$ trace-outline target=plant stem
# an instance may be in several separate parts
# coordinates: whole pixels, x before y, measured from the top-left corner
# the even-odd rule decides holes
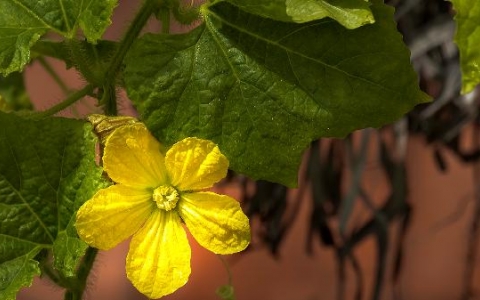
[[[160,31],[164,34],[169,34],[170,32],[170,9],[167,7],[161,7],[160,9],[160,13],[159,15],[162,26],[162,31]]]
[[[66,291],[64,298],[64,300],[81,300],[85,289],[88,276],[92,268],[97,254],[98,254],[98,250],[94,248],[90,247],[87,250],[82,263],[79,267],[76,278],[76,283],[75,288],[72,288]]]
[[[119,44],[117,49],[112,58],[109,65],[106,69],[104,77],[105,81],[102,87],[109,92],[115,91],[115,85],[116,76],[122,65],[124,58],[131,46],[138,36],[158,4],[156,0],[145,0],[145,1],[129,27],[125,35]],[[51,116],[61,111],[92,92],[96,87],[100,87],[92,83],[90,83],[82,89],[73,93],[60,103],[40,113],[36,114],[35,118],[39,119]],[[109,115],[116,115],[117,113],[116,97],[106,97],[108,103],[104,103]]]
[[[120,42],[116,51],[112,58],[105,74],[105,80],[115,80],[116,75],[122,64],[125,56],[133,43],[136,39],[147,22],[158,4],[156,0],[145,0],[145,1],[129,27],[123,38]]]
[[[226,270],[228,277],[228,284],[231,285],[232,285],[232,276],[230,268],[228,264],[224,258],[220,255],[217,255],[217,256],[222,263],[224,267]]]
[[[47,117],[52,116],[68,107],[74,103],[78,101],[87,95],[91,94],[95,88],[93,84],[89,84],[83,88],[82,89],[75,92],[68,96],[65,100],[50,108],[44,111],[40,112],[39,112],[33,117],[36,119],[42,119]]]
[[[127,30],[123,38],[119,43],[118,47],[111,60],[105,72],[104,79],[103,89],[106,94],[102,100],[104,106],[105,114],[110,115],[116,115],[118,114],[115,91],[116,83],[116,76],[122,65],[124,59],[128,51],[149,19],[158,4],[156,0],[145,0],[142,6]]]

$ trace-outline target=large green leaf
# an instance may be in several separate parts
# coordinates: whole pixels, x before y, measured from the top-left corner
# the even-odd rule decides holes
[[[462,71],[462,93],[467,93],[473,90],[480,82],[480,1],[464,0],[451,0],[454,6],[456,13],[455,19],[457,23],[457,30],[455,40],[458,46],[460,53],[460,59]]]
[[[82,121],[60,118],[52,118],[39,121],[27,120],[14,115],[0,112],[0,272],[1,279],[0,290],[0,299],[13,299],[18,289],[31,283],[33,277],[38,274],[38,263],[33,258],[42,249],[53,249],[55,267],[66,276],[70,276],[87,246],[77,238],[73,225],[76,210],[101,187],[106,186],[102,176],[102,169],[95,165],[95,146],[96,138],[91,131],[91,126]],[[16,274],[22,274],[18,279]]]
[[[337,21],[347,28],[352,29],[374,22],[374,18],[370,8],[370,2],[362,0],[226,0],[250,13],[256,14],[260,16],[286,22],[291,22],[302,23],[329,17]]]
[[[69,38],[73,38],[80,27],[84,34],[89,41],[94,42],[99,39],[110,22],[110,17],[118,0],[105,0],[101,1],[89,0],[78,1],[74,0],[0,0],[0,73],[7,74],[14,71],[21,70],[30,59],[30,47],[45,33],[50,30]]]
[[[232,169],[258,179],[265,179],[293,186],[297,184],[297,173],[302,154],[311,141],[320,137],[341,137],[358,128],[381,126],[397,119],[418,103],[427,101],[428,97],[419,90],[416,76],[409,62],[409,54],[393,21],[393,9],[383,4],[372,5],[377,23],[351,31],[328,19],[302,24],[278,22],[249,14],[223,1],[215,6],[203,6],[204,24],[187,34],[172,36],[148,34],[136,43],[126,59],[125,80],[128,93],[147,125],[160,140],[169,145],[187,136],[197,136],[215,141],[230,160]]]

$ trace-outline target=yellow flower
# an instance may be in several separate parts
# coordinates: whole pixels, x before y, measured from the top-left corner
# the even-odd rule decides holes
[[[138,123],[124,126],[114,131],[107,139],[103,158],[104,169],[116,184],[99,191],[78,210],[76,221],[78,235],[89,245],[104,250],[110,249],[133,234],[126,262],[127,276],[136,288],[150,298],[159,298],[175,291],[186,283],[191,272],[190,265],[191,251],[182,223],[184,222],[195,239],[204,247],[217,254],[229,254],[238,252],[246,248],[250,240],[250,229],[248,219],[235,199],[211,192],[199,191],[210,187],[225,176],[228,168],[228,161],[215,144],[210,141],[194,138],[187,138],[173,145],[165,154],[161,153],[161,146],[142,123]]]

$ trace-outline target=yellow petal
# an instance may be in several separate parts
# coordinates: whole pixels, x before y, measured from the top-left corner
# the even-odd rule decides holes
[[[182,195],[179,204],[179,214],[186,224],[189,230],[199,244],[211,251],[218,254],[230,254],[238,252],[245,249],[248,245],[250,241],[250,229],[248,217],[243,212],[238,202],[234,199],[225,195],[221,195],[210,192],[196,192]]]
[[[129,186],[138,187],[147,187],[154,188],[165,183],[166,177],[166,173],[164,165],[164,158],[161,152],[161,145],[150,133],[146,127],[139,122],[138,124],[126,125],[115,130],[107,139],[103,158],[104,169],[113,181]]]
[[[135,233],[148,218],[154,208],[154,203],[151,199],[151,194],[147,191],[140,190],[120,185],[114,185],[104,189],[100,190],[95,194],[93,198],[84,203],[77,212],[75,226],[81,239],[91,246],[104,250],[111,249],[122,241]]]
[[[158,298],[172,293],[186,283],[190,274],[190,264],[191,252],[185,232],[181,224],[177,213],[173,211],[167,212],[159,210],[155,210],[143,227],[134,236],[131,242],[129,251],[126,262],[127,276],[136,288],[145,295],[150,298]]]
[[[166,168],[172,184],[180,191],[191,190],[197,190],[211,187],[215,183],[226,176],[228,168],[228,160],[220,151],[217,145],[211,141],[194,138],[186,138],[173,145],[167,152],[165,160]]]

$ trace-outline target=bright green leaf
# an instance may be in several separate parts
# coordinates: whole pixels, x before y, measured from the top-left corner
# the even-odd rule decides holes
[[[22,274],[21,283],[8,288],[9,293],[13,290],[17,291],[22,285],[26,286],[38,272],[32,259],[40,249],[52,249],[56,268],[66,276],[71,275],[86,246],[77,238],[74,226],[75,214],[78,208],[100,188],[105,186],[101,168],[95,164],[95,146],[96,138],[91,131],[91,126],[83,121],[60,118],[52,118],[35,121],[0,112],[0,187],[0,273],[3,280],[16,282],[15,278],[7,277],[15,270]]]
[[[372,13],[370,9],[370,4],[368,1],[360,0],[270,0],[226,0],[250,13],[256,14],[260,16],[286,22],[290,22],[303,23],[328,17],[334,19],[347,28],[354,29],[364,25],[372,23],[375,21]]]
[[[417,104],[429,100],[419,89],[416,75],[410,64],[409,54],[393,21],[393,9],[383,4],[372,5],[377,23],[351,31],[330,20],[324,19],[306,24],[278,22],[249,14],[223,1],[217,5],[202,8],[205,23],[188,34],[172,36],[148,34],[138,41],[127,57],[124,76],[128,93],[147,125],[162,142],[169,145],[189,135],[214,140],[228,158],[232,169],[256,179],[264,179],[292,186],[296,186],[298,168],[303,152],[312,140],[322,137],[342,137],[356,129],[367,127],[378,127],[397,119]]]
[[[33,107],[28,94],[25,88],[23,73],[16,72],[4,77],[0,75],[0,111],[8,111],[31,110]]]
[[[60,270],[64,276],[69,277],[75,276],[75,271],[78,264],[80,260],[84,255],[88,245],[77,237],[76,234],[69,236],[66,231],[60,231],[54,243],[53,248],[54,258],[55,256],[54,265],[55,269]]]
[[[0,72],[6,74],[21,70],[30,59],[30,49],[40,37],[48,31],[53,31],[68,38],[73,38],[80,27],[83,31],[84,35],[91,43],[99,39],[110,22],[110,17],[118,0],[106,0],[102,1],[88,0],[83,1],[65,0],[1,0],[0,5]]]
[[[456,13],[455,19],[457,23],[457,30],[455,40],[458,46],[460,53],[460,59],[462,71],[462,93],[464,94],[473,90],[480,82],[480,1],[464,0],[451,0],[454,6]]]
[[[23,247],[18,247],[18,243],[13,245],[11,251],[17,249],[23,252],[16,253],[16,257],[9,260],[1,259],[0,268],[0,299],[7,300],[14,300],[19,289],[23,287],[31,286],[34,276],[40,275],[40,270],[38,266],[38,262],[32,259],[39,251],[40,247],[31,246],[30,251],[24,251]],[[11,245],[6,243],[12,243],[12,240],[5,238],[0,238],[2,248]],[[3,248],[0,253],[4,252]],[[24,248],[30,248],[28,246]]]
[[[302,23],[329,17],[337,21],[348,29],[354,29],[364,25],[374,23],[374,17],[369,7],[370,3],[363,0],[328,0],[286,0],[287,6],[287,14],[292,17],[293,21],[298,23]]]

